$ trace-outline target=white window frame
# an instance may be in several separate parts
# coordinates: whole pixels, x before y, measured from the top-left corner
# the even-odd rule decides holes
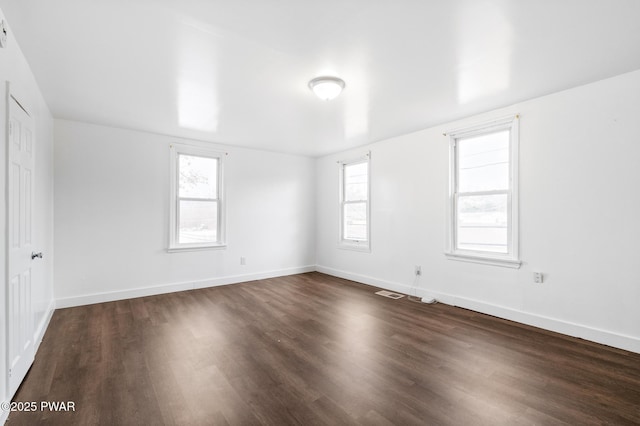
[[[205,147],[192,145],[174,144],[170,144],[170,195],[169,200],[170,204],[169,215],[169,241],[168,252],[175,252],[214,249],[222,249],[226,248],[225,218],[225,207],[226,209],[224,186],[224,158],[227,154]],[[218,160],[217,181],[218,189],[217,187],[218,198],[216,199],[218,209],[217,234],[218,242],[194,243],[179,243],[178,238],[179,216],[179,211],[178,204],[180,199],[178,191],[179,185],[179,165],[178,163],[180,154],[210,158],[214,158]]]
[[[513,268],[519,268],[521,264],[519,252],[519,224],[518,169],[519,157],[518,153],[519,137],[519,115],[510,115],[510,116],[489,121],[476,125],[452,131],[445,134],[449,136],[449,187],[447,207],[447,233],[445,254],[448,259]],[[458,181],[457,140],[496,132],[504,130],[510,130],[509,147],[510,152],[509,159],[509,187],[507,191],[508,225],[508,250],[506,254],[456,248]]]
[[[338,161],[339,169],[339,179],[340,187],[339,192],[340,196],[339,209],[339,239],[338,248],[366,252],[371,252],[371,169],[370,152],[363,156],[351,159],[347,161]],[[344,239],[344,210],[346,205],[353,203],[366,203],[366,217],[367,241]],[[367,163],[367,200],[359,200],[345,201],[345,167],[362,163]]]

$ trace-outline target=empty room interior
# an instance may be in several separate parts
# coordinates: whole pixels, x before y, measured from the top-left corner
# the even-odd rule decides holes
[[[638,0],[480,0],[422,1],[306,0],[168,1],[0,0],[0,174],[1,200],[0,425],[533,425],[640,424],[640,20]]]

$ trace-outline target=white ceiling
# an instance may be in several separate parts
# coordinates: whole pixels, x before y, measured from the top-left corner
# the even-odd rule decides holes
[[[326,0],[318,2],[291,0],[0,0],[0,5],[34,73],[54,117],[115,126],[228,144],[315,156],[350,148],[640,68],[640,0]],[[309,80],[320,75],[336,75],[345,80],[347,87],[340,97],[331,102],[319,101],[307,87]]]

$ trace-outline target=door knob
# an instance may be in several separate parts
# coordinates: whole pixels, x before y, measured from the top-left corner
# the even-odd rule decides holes
[[[36,258],[41,258],[42,260],[43,256],[42,252],[37,253],[33,252],[32,251],[31,258],[32,260]]]

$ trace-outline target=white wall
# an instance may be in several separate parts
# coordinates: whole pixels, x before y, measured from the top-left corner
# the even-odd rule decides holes
[[[318,160],[317,191],[317,261],[319,271],[405,292],[412,292],[414,265],[422,265],[423,275],[416,287],[419,296],[428,291],[445,302],[640,352],[640,270],[638,266],[640,234],[640,100],[640,71],[631,73],[518,104],[511,107],[373,144],[363,149],[324,157]],[[523,265],[519,270],[447,260],[444,254],[448,167],[448,140],[442,133],[453,129],[511,113],[520,113],[520,185],[521,253]],[[372,153],[372,253],[363,253],[338,249],[338,170],[336,161],[369,149]],[[533,284],[532,270],[545,273],[544,284]]]
[[[313,270],[315,263],[314,229],[315,217],[315,160],[311,158],[238,148],[210,145],[230,154],[225,158],[225,184],[227,199],[227,249],[167,254],[169,219],[169,143],[190,143],[173,137],[56,119],[55,124],[55,294],[59,307],[228,283]],[[246,257],[246,266],[240,266],[240,256]]]
[[[6,119],[7,113],[6,82],[10,80],[12,88],[35,119],[35,153],[36,159],[34,220],[34,247],[44,253],[44,258],[34,264],[32,294],[34,305],[34,323],[37,327],[35,343],[39,343],[53,308],[53,286],[52,282],[53,264],[53,121],[28,64],[15,39],[9,23],[8,46],[0,51],[0,132],[2,143],[0,151],[0,187],[3,192],[0,209],[0,260],[0,274],[2,285],[0,289],[0,305],[2,309],[0,317],[0,402],[7,398],[6,357],[6,271],[5,267],[6,215]],[[7,411],[0,411],[0,423],[6,418]],[[0,19],[6,19],[0,10]]]

